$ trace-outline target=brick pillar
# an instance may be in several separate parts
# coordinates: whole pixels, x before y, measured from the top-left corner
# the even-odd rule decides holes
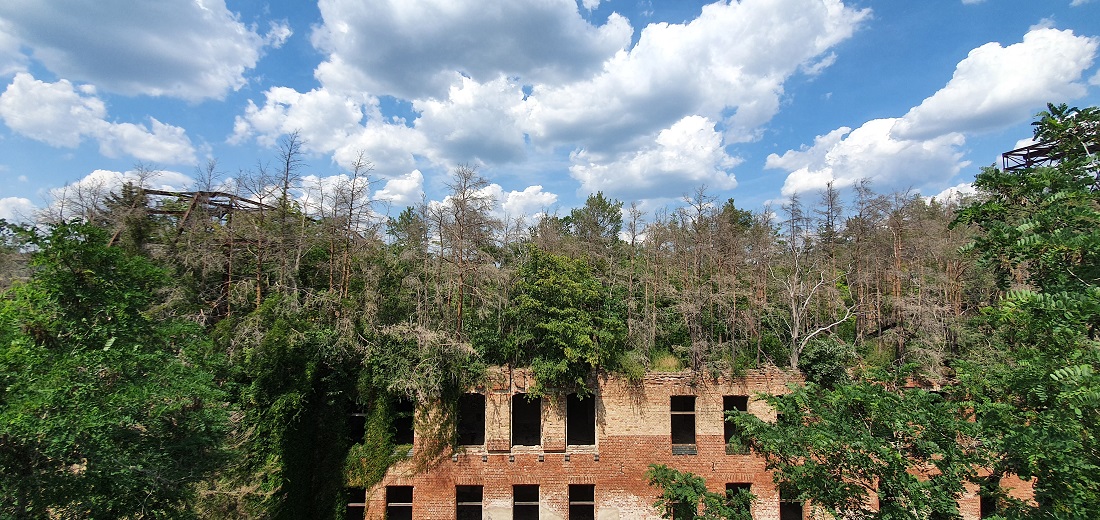
[[[543,397],[542,414],[542,446],[544,451],[551,452],[561,452],[566,450],[566,396],[556,395]]]

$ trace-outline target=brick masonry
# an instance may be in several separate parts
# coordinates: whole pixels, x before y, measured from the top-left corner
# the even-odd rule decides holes
[[[456,517],[455,485],[483,485],[483,519],[502,520],[511,518],[513,484],[539,484],[539,519],[567,520],[569,484],[595,485],[595,518],[601,520],[661,518],[652,506],[658,491],[648,485],[644,475],[650,464],[661,464],[704,477],[710,490],[724,493],[726,483],[749,483],[757,499],[751,511],[755,520],[779,520],[779,495],[762,459],[751,455],[726,454],[724,439],[723,395],[749,395],[748,411],[766,420],[774,420],[774,411],[765,403],[752,397],[760,393],[786,393],[786,384],[802,378],[779,370],[755,370],[735,379],[712,379],[693,372],[647,374],[642,382],[633,384],[615,377],[602,377],[596,386],[596,445],[566,446],[565,398],[543,400],[541,446],[510,446],[510,411],[512,394],[525,392],[532,382],[528,371],[500,369],[491,373],[488,384],[476,390],[486,395],[485,445],[460,447],[457,453],[446,455],[428,470],[418,472],[406,463],[394,466],[380,485],[366,492],[366,519],[385,519],[386,485],[413,486],[413,519],[448,520]],[[672,455],[670,396],[695,395],[696,455]],[[964,520],[979,519],[979,500],[970,488],[959,504]]]

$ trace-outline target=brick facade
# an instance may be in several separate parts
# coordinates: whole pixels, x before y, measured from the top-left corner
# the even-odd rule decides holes
[[[704,477],[710,490],[724,493],[727,484],[748,483],[757,499],[751,511],[755,520],[780,520],[779,494],[761,459],[752,455],[727,454],[724,438],[723,396],[749,396],[747,411],[769,421],[775,414],[767,404],[752,397],[758,393],[786,393],[786,384],[801,378],[778,370],[755,370],[735,379],[712,379],[693,372],[647,374],[642,382],[633,384],[615,377],[602,377],[594,390],[596,416],[596,443],[592,445],[566,445],[566,407],[564,398],[543,398],[541,409],[541,446],[511,446],[511,395],[525,392],[532,382],[528,371],[503,369],[492,373],[486,386],[475,390],[485,395],[485,445],[463,446],[454,454],[448,452],[426,471],[416,471],[409,462],[393,466],[382,483],[366,492],[366,519],[386,518],[386,486],[412,486],[412,518],[427,520],[452,520],[456,518],[456,486],[482,486],[482,519],[512,519],[513,485],[537,484],[539,519],[562,520],[569,518],[569,485],[594,485],[594,519],[660,519],[652,504],[658,495],[643,476],[651,463],[658,463]],[[671,396],[694,396],[695,424],[695,454],[673,454]],[[971,492],[960,503],[964,520],[979,519],[979,499]]]

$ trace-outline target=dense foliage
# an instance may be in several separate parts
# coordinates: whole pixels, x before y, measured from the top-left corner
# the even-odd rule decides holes
[[[7,518],[100,518],[185,516],[187,503],[195,498],[195,486],[225,461],[222,445],[226,432],[225,393],[215,383],[209,366],[219,358],[210,354],[209,340],[195,324],[156,315],[156,294],[165,282],[164,273],[147,260],[107,246],[107,233],[90,225],[60,224],[43,235],[32,229],[17,230],[23,247],[32,248],[32,278],[9,289],[0,305],[0,464],[0,516]]]
[[[663,514],[661,518],[711,520],[751,520],[751,505],[755,498],[748,490],[728,491],[724,494],[708,491],[704,479],[689,472],[681,472],[660,464],[651,464],[646,474],[649,485],[656,487],[662,491],[654,507]]]
[[[46,222],[37,230],[0,225],[0,494],[9,498],[0,514],[13,517],[177,517],[303,518],[339,516],[345,486],[369,486],[408,453],[392,432],[400,401],[417,403],[417,434],[429,447],[412,455],[426,468],[453,443],[454,404],[459,394],[481,381],[487,364],[529,367],[536,377],[535,393],[585,393],[594,375],[607,370],[635,379],[648,371],[690,369],[707,376],[772,365],[801,371],[810,383],[768,400],[783,414],[776,424],[741,415],[742,442],[764,457],[785,489],[848,518],[951,518],[963,481],[972,480],[1000,501],[1002,514],[1030,517],[1096,517],[1099,465],[1095,436],[1100,385],[1096,336],[1100,318],[1100,217],[1096,186],[1097,110],[1051,106],[1036,125],[1036,139],[1056,144],[1062,159],[1054,166],[1009,172],[986,168],[975,182],[980,194],[969,202],[929,200],[911,193],[878,194],[865,182],[843,192],[831,185],[814,200],[793,198],[780,208],[751,213],[700,189],[684,195],[683,204],[649,214],[597,192],[567,215],[543,215],[536,223],[500,217],[485,178],[469,165],[455,168],[444,201],[411,207],[383,220],[370,199],[370,164],[357,160],[336,185],[304,186],[302,144],[295,134],[281,141],[275,168],[241,173],[231,193],[152,198],[137,185],[72,201],[84,223]],[[656,466],[647,477],[663,493],[657,509],[731,518],[742,512],[725,497],[707,493],[699,477]],[[1034,478],[1037,502],[1013,502],[995,483],[1008,473]],[[368,425],[362,438],[349,437],[353,412]],[[216,187],[217,165],[203,171],[208,191]]]
[[[998,288],[997,298],[971,317],[969,347],[953,356],[939,393],[926,390],[936,384],[899,367],[857,373],[854,381],[823,377],[819,367],[806,372],[811,381],[782,396],[767,396],[780,418],[771,424],[745,413],[733,417],[744,442],[765,458],[778,483],[839,517],[897,519],[958,518],[956,502],[970,480],[1002,518],[1094,518],[1100,515],[1100,462],[1096,440],[1100,403],[1100,344],[1097,340],[1100,309],[1100,192],[1097,151],[1100,147],[1100,111],[1051,105],[1036,123],[1036,140],[1054,144],[1058,159],[1051,165],[1007,171],[986,167],[974,182],[980,195],[957,215],[954,226],[975,229],[975,241],[960,248],[971,253]],[[1035,499],[1016,499],[1000,483],[1007,474],[1031,480]]]

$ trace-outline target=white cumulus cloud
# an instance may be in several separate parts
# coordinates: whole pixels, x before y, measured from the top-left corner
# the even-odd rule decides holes
[[[728,142],[750,141],[757,136],[758,128],[777,112],[784,82],[801,69],[816,74],[836,58],[828,50],[850,36],[869,15],[869,11],[852,9],[835,0],[747,0],[729,3],[721,2],[704,6],[699,17],[684,24],[659,23],[646,26],[634,48],[619,52],[605,63],[600,73],[588,79],[564,85],[535,85],[528,102],[531,121],[530,133],[554,142],[567,143],[581,142],[588,148],[608,146],[642,136],[649,136],[688,115],[697,114],[722,123]]]
[[[945,189],[929,199],[945,203],[958,202],[969,196],[976,194],[977,190],[973,186],[971,182],[959,184]]]
[[[975,132],[1006,127],[1023,121],[1032,116],[1036,108],[1051,100],[1072,100],[1084,95],[1088,89],[1081,80],[1084,73],[1091,67],[1100,44],[1100,39],[1074,35],[1072,31],[1041,27],[1030,30],[1021,42],[1004,47],[995,42],[976,47],[957,66],[953,76],[946,86],[909,111],[897,124],[893,131],[901,139],[919,139],[941,135],[951,132]]]
[[[556,203],[558,198],[556,194],[543,191],[542,185],[534,185],[526,188],[522,191],[509,191],[504,197],[501,205],[505,214],[511,218],[521,217],[531,217],[544,212]]]
[[[236,14],[228,10],[223,0],[166,0],[151,2],[108,0],[93,2],[64,2],[48,0],[8,0],[0,3],[0,20],[6,22],[0,33],[5,32],[30,51],[31,55],[58,76],[91,83],[109,91],[131,95],[171,96],[195,101],[208,98],[222,99],[229,90],[237,90],[247,83],[246,72],[255,67],[266,46],[279,47],[291,34],[286,23],[272,24],[268,33],[263,34],[241,22]],[[0,35],[0,52],[4,45]]]
[[[364,116],[365,105],[377,103],[372,97],[354,100],[344,96],[335,95],[324,89],[315,89],[302,94],[288,87],[274,87],[264,93],[265,101],[262,107],[249,100],[244,115],[235,117],[234,133],[230,142],[240,142],[254,136],[261,145],[273,146],[281,136],[298,130],[305,140],[307,148],[321,152],[331,152],[346,142],[357,129]]]
[[[67,80],[49,83],[38,80],[28,73],[20,72],[0,96],[0,119],[16,133],[58,147],[76,148],[86,137],[95,140],[99,143],[101,153],[109,157],[127,155],[142,160],[172,164],[192,164],[196,161],[194,147],[183,129],[150,118],[149,126],[142,124],[108,122],[105,104],[96,95],[95,89],[88,85],[76,87]]]
[[[998,43],[989,43],[974,49],[957,66],[953,77],[945,86],[901,117],[871,120],[854,130],[844,126],[817,138],[812,146],[768,157],[766,167],[789,172],[781,192],[786,195],[822,189],[831,181],[838,187],[850,186],[862,179],[871,179],[880,190],[916,188],[937,191],[970,162],[962,160],[966,135],[1006,127],[1024,122],[1047,101],[1080,97],[1087,91],[1081,77],[1092,65],[1100,40],[1075,35],[1070,31],[1061,31],[1045,26],[1034,26],[1024,37],[1022,42],[1003,47]]]
[[[376,191],[374,195],[375,199],[388,202],[392,208],[403,208],[409,206],[414,206],[420,202],[423,196],[423,186],[424,178],[422,173],[418,170],[414,170],[406,175],[388,180],[382,189]]]
[[[311,152],[331,154],[338,164],[352,164],[361,154],[375,166],[374,174],[387,179],[402,175],[416,168],[416,155],[431,155],[427,140],[421,132],[404,124],[404,121],[384,121],[379,112],[377,98],[360,94],[353,97],[337,94],[323,87],[303,93],[284,87],[275,87],[266,91],[264,104],[259,106],[250,100],[243,115],[237,116],[230,142],[239,143],[253,138],[262,145],[273,146],[281,136],[297,131],[304,142],[304,149]]]
[[[35,214],[38,209],[31,200],[20,197],[5,197],[0,199],[0,219],[13,223],[32,223],[35,219]]]
[[[522,126],[524,114],[522,86],[503,77],[484,83],[479,83],[469,78],[460,78],[459,82],[450,86],[446,100],[427,99],[413,101],[413,108],[421,114],[414,125],[434,144],[437,156],[435,161],[443,163],[458,163],[473,161],[498,164],[519,161],[525,157],[524,132]]]
[[[472,0],[381,0],[367,3],[356,0],[323,0],[318,3],[324,21],[312,34],[313,44],[330,56],[314,73],[324,86],[343,92],[367,91],[376,95],[392,95],[405,99],[442,97],[459,73],[480,82],[489,81],[502,74],[521,77],[524,82],[556,82],[579,77],[597,69],[606,58],[629,44],[632,30],[624,18],[614,14],[601,26],[590,25],[581,15],[575,0],[547,0],[539,2],[498,2],[490,5]]]
[[[966,143],[962,134],[952,133],[926,140],[905,140],[896,138],[890,133],[897,119],[888,118],[872,120],[854,130],[843,127],[816,138],[813,147],[788,152],[781,156],[772,153],[767,159],[765,168],[778,168],[789,172],[781,192],[785,196],[823,189],[831,181],[837,189],[850,186],[863,179],[869,179],[878,190],[917,188],[936,185],[951,178],[966,165],[959,148]]]
[[[20,42],[15,36],[11,34],[10,24],[0,17],[0,77],[6,76],[25,69],[27,60],[20,50]]]
[[[724,149],[722,135],[716,131],[712,120],[699,116],[687,116],[659,133],[652,143],[637,151],[623,153],[611,158],[581,150],[572,155],[573,164],[570,168],[570,174],[581,183],[581,192],[593,193],[601,191],[623,199],[666,197],[684,194],[701,185],[718,190],[733,189],[737,184],[735,177],[730,171],[740,160],[728,155]]]

